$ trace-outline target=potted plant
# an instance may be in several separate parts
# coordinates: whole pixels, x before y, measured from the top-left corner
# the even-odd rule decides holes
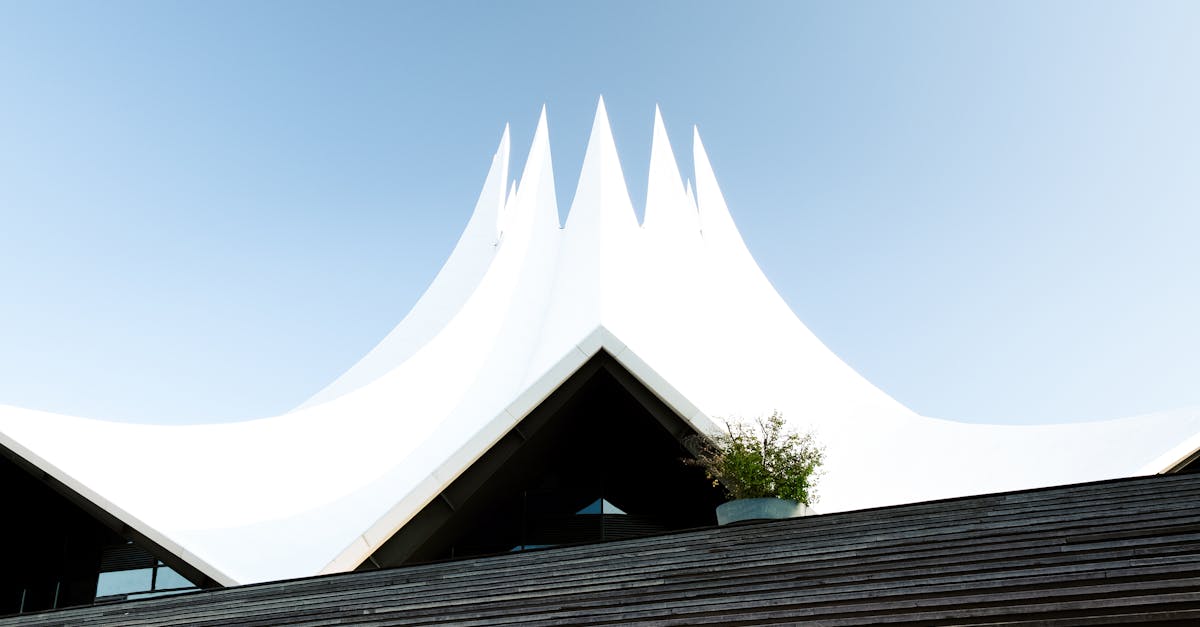
[[[685,439],[684,444],[694,456],[685,463],[702,467],[714,485],[723,488],[730,501],[717,508],[718,523],[722,525],[740,521],[801,516],[813,513],[809,506],[816,501],[814,486],[825,452],[816,442],[812,433],[799,433],[785,428],[784,417],[777,411],[766,417],[759,417],[751,421],[725,420],[725,429],[705,436],[695,435]]]

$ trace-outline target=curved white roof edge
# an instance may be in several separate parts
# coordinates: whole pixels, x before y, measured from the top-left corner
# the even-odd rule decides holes
[[[391,366],[408,358],[443,327],[446,320],[469,296],[481,279],[492,259],[501,235],[502,211],[505,205],[510,153],[510,130],[506,124],[474,211],[456,246],[432,282],[400,324],[356,364],[300,406],[300,409],[333,399],[385,374]],[[539,128],[544,127],[545,113],[544,106]]]
[[[236,585],[237,582],[207,562],[176,543],[168,537],[104,498],[86,485],[40,457],[0,431],[0,445],[32,466],[98,508],[206,575],[221,585],[225,586]]]
[[[1135,475],[1146,475],[1172,472],[1182,465],[1200,454],[1200,432],[1197,432],[1176,445],[1146,464],[1135,473]],[[1149,420],[1161,415],[1179,416],[1185,419],[1190,415],[1194,418],[1200,415],[1200,407],[1191,407],[1150,414],[1138,418],[1142,420]]]
[[[169,426],[119,424],[0,406],[0,431],[18,452],[150,537],[222,583],[263,581],[351,569],[361,562],[597,351],[606,350],[694,427],[708,429],[711,416],[751,416],[778,409],[799,428],[813,427],[827,447],[826,474],[820,486],[822,512],[1134,475],[1200,435],[1200,412],[1170,412],[1095,423],[1019,426],[965,424],[919,416],[870,384],[825,347],[795,316],[756,265],[732,220],[697,132],[693,132],[694,185],[681,179],[660,115],[655,113],[645,220],[637,223],[601,100],[567,222],[560,228],[544,108],[518,185],[506,189],[510,149],[506,129],[472,218],[448,261],[411,313],[359,364],[299,408],[279,416],[232,424]],[[146,474],[137,453],[156,449],[174,461],[171,467]]]

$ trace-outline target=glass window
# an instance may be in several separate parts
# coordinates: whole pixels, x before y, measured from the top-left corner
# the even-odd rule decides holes
[[[154,589],[157,590],[165,590],[194,587],[192,583],[177,572],[170,568],[165,566],[160,566],[157,572]]]
[[[626,512],[617,507],[605,499],[598,499],[586,507],[575,513],[580,515],[593,514],[622,515],[626,515]]]
[[[129,593],[149,591],[152,587],[153,568],[145,568],[141,569],[104,572],[100,573],[97,582],[96,598]]]

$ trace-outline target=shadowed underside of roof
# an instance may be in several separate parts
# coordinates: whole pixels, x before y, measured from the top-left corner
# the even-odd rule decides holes
[[[648,538],[257,585],[0,620],[1,625],[387,625],[608,624],[705,625],[783,624],[800,620],[817,624],[1038,624],[1065,625],[1144,622],[1194,624],[1200,615],[1200,475],[1188,474],[1136,478],[932,502],[724,528],[708,528]]]

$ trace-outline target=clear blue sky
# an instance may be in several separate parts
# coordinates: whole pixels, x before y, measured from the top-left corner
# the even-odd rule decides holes
[[[1,2],[0,7],[0,403],[113,419],[152,422],[226,421],[276,414],[300,403],[356,361],[399,321],[435,274],[467,220],[504,124],[511,121],[518,172],[540,107],[547,103],[562,212],[570,203],[597,97],[606,99],[635,207],[643,205],[653,108],[659,102],[685,175],[690,175],[690,128],[699,125],[729,204],[755,257],[796,313],[841,357],[894,397],[924,415],[989,422],[1041,422],[1107,418],[1200,404],[1200,6],[1191,2],[698,3]]]

